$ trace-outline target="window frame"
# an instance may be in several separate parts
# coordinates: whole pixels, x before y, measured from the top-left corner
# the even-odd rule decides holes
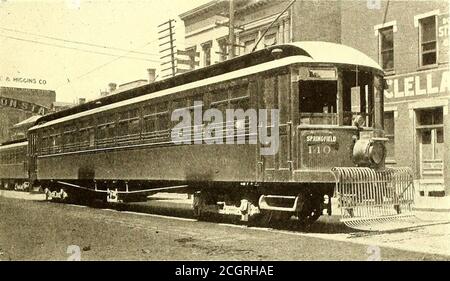
[[[263,43],[266,49],[266,47],[268,47],[273,46],[278,44],[278,32],[274,31],[276,32],[268,33],[264,36],[263,42],[264,41]],[[266,44],[268,40],[268,38],[271,38],[269,37],[273,37],[274,43],[270,44]]]
[[[197,50],[197,46],[196,45],[186,48],[186,50],[187,56],[188,56],[191,63],[189,66],[190,70],[194,70],[196,67]],[[198,63],[197,64],[198,66]]]
[[[206,42],[205,42],[201,44],[201,46],[203,54],[203,60],[202,58],[203,65],[204,67],[209,66],[213,64],[212,59],[212,50],[213,44],[211,40]],[[209,55],[209,64],[207,63],[207,59]],[[208,52],[205,51],[208,50]],[[206,55],[207,53],[208,55],[208,56]]]
[[[228,43],[228,39],[227,37],[224,37],[217,39],[218,49],[219,51],[215,53],[219,55],[219,62],[223,62],[227,60],[229,55],[230,47]]]
[[[388,155],[389,153],[386,154],[386,158],[391,161],[395,161],[395,135],[396,121],[396,117],[397,115],[396,110],[389,110],[389,109],[384,111],[384,122],[383,126],[385,134],[385,138],[387,138],[389,144],[390,142],[393,148],[393,151],[392,155]],[[393,121],[392,122],[392,132],[387,132],[386,129],[386,120],[389,120],[386,117],[387,114],[392,114],[392,118],[388,118]]]
[[[378,31],[378,52],[379,62],[384,71],[388,72],[388,73],[396,71],[395,70],[395,37],[394,32],[395,34],[395,29],[393,25],[387,25],[389,26],[384,26],[379,28]],[[391,49],[383,50],[383,39],[382,32],[390,29],[392,33],[392,47]],[[388,52],[392,52],[392,68],[386,68],[384,67],[383,54]]]
[[[438,39],[438,25],[437,18],[438,18],[436,14],[432,14],[432,15],[425,16],[417,19],[418,23],[418,33],[419,55],[419,67],[422,68],[436,67],[438,64],[438,56],[439,52]],[[434,18],[434,32],[435,36],[433,41],[423,42],[423,21],[426,20],[431,19],[429,18]],[[423,62],[423,55],[435,52],[435,62],[431,64],[428,64],[424,65]],[[423,45],[426,44],[433,43],[434,41],[435,46],[434,50],[432,51],[428,51],[424,52],[423,49]]]

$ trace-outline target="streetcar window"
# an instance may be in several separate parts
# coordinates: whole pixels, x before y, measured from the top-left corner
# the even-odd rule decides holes
[[[332,69],[302,69],[301,68],[299,84],[299,101],[300,123],[314,125],[340,125],[351,126],[356,116],[361,116],[365,121],[363,126],[368,127],[372,126],[374,114],[373,80],[373,74],[369,72],[359,71],[355,68],[354,70],[344,70],[340,72],[340,77],[336,76],[336,72]],[[342,94],[341,109],[338,104],[338,78],[341,83]]]
[[[106,138],[106,126],[101,126],[98,128],[98,132],[97,137],[98,139],[102,139]]]
[[[93,147],[95,144],[95,138],[94,131],[93,129],[89,129],[89,134],[88,132],[89,136],[88,134],[89,138],[89,147]]]
[[[132,134],[139,134],[140,132],[140,124],[139,119],[132,119],[129,124],[129,133]]]
[[[119,121],[118,130],[118,135],[120,136],[124,136],[128,135],[128,122],[126,121],[121,121],[123,120]]]
[[[114,138],[115,136],[115,123],[111,123],[106,126],[106,137],[109,138]]]
[[[315,124],[313,125],[322,124],[337,124],[336,106],[337,96],[337,81],[308,80],[299,82],[300,94],[299,106],[301,123],[306,124]]]
[[[343,95],[343,125],[353,125],[353,118],[357,116],[363,117],[365,121],[365,127],[369,127],[372,126],[374,110],[373,107],[373,92],[368,91],[373,84],[373,73],[360,71],[354,70],[356,71],[342,71]]]
[[[168,129],[169,125],[169,119],[168,104],[167,102],[163,102],[156,105],[156,119],[158,124],[157,125],[157,130],[164,130]]]
[[[151,117],[145,117],[144,120],[144,131],[147,132],[152,132],[156,131],[156,127],[155,122],[156,118],[153,116],[149,116]]]
[[[168,102],[161,102],[157,104],[148,105],[144,106],[143,111],[143,138],[152,142],[159,142],[161,137],[161,133],[159,131],[167,129],[169,124],[168,109]],[[131,131],[136,133],[140,130],[140,126],[136,119],[131,122]]]
[[[245,87],[239,86],[241,87],[236,87],[232,89],[231,88],[230,103],[230,108],[235,109],[242,109],[245,111],[250,108],[250,98],[247,89],[246,85]]]
[[[213,92],[211,95],[211,108],[215,108],[219,110],[224,113],[228,107],[228,92],[223,90],[221,91]]]
[[[159,114],[157,118],[158,125],[157,126],[158,130],[164,130],[168,129],[169,125],[169,119],[167,114]]]

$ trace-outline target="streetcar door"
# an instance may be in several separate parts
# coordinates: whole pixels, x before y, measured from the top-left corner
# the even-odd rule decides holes
[[[278,181],[285,182],[291,180],[292,176],[292,163],[291,159],[292,151],[292,128],[290,79],[291,81],[290,73],[286,70],[285,72],[281,72],[264,77],[262,81],[262,91],[263,95],[260,101],[259,109],[267,109],[268,120],[267,124],[270,128],[270,137],[274,133],[272,131],[274,123],[270,112],[274,109],[278,109],[279,117],[279,133],[277,148],[273,155],[260,155],[260,164],[263,172],[261,177],[263,181]],[[261,149],[269,145],[258,142]],[[271,144],[273,148],[273,143]]]
[[[421,110],[417,112],[418,122],[416,126],[419,146],[419,155],[420,185],[419,190],[421,195],[433,196],[445,193],[444,192],[444,161],[443,156],[445,151],[444,138],[443,115],[442,107],[438,108]]]
[[[27,169],[28,167],[29,180],[31,181],[30,184],[34,184],[33,183],[37,178],[37,148],[38,150],[37,143],[37,133],[30,133],[29,141],[28,146],[28,155],[29,163]]]

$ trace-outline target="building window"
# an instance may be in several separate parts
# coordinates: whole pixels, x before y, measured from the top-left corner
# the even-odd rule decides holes
[[[443,121],[444,119],[443,110],[442,106],[437,108],[425,109],[418,111],[418,124],[416,127],[416,129],[420,130],[421,140],[422,144],[444,144],[444,125]],[[437,158],[441,155],[436,155]]]
[[[197,58],[196,51],[196,46],[189,48],[186,49],[186,54],[187,54],[189,58],[190,64],[189,66],[190,70],[194,70],[196,65],[196,56]],[[198,66],[198,63],[197,64]]]
[[[213,43],[209,42],[202,45],[203,53],[204,57],[203,58],[203,62],[204,66],[208,66],[211,65],[211,54],[212,44]]]
[[[251,53],[254,47],[256,42],[255,39],[251,39],[251,40],[244,41],[244,54],[246,54]]]
[[[383,28],[379,29],[379,48],[380,52],[379,56],[381,64],[384,70],[389,71],[395,70],[394,69],[394,33],[393,26]]]
[[[437,51],[436,20],[436,16],[431,16],[419,20],[419,27],[420,49],[420,65],[422,66],[433,65],[437,63]]]
[[[420,111],[419,120],[419,126],[424,126],[443,125],[443,108],[441,107],[437,107],[439,108],[425,109]]]
[[[394,111],[388,111],[384,113],[384,123],[385,137],[389,140],[386,142],[387,158],[388,159],[394,159],[395,157],[395,140],[394,136],[395,132],[395,116]]]
[[[227,60],[228,52],[228,42],[226,38],[223,38],[218,40],[219,50],[218,54],[219,56],[219,61],[222,62],[226,60]]]
[[[265,47],[267,47],[272,46],[277,44],[277,34],[275,33],[267,35],[264,38],[264,43]]]

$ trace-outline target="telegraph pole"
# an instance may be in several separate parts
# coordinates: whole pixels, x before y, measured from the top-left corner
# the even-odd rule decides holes
[[[176,65],[175,48],[176,48],[175,43],[176,39],[174,38],[175,32],[175,20],[171,19],[170,20],[158,26],[159,29],[161,29],[158,33],[160,37],[158,38],[161,42],[159,46],[166,49],[159,50],[161,55],[160,59],[164,61],[162,61],[161,66],[165,65],[170,64],[170,67],[162,69],[162,72],[169,71],[172,73],[162,77],[175,76],[177,73]],[[167,45],[170,47],[166,48],[163,46]]]
[[[173,31],[172,27],[173,20],[169,20],[169,31],[170,29],[169,36],[171,53],[172,69],[172,76],[175,76],[176,72],[175,65],[175,61],[174,48],[175,48],[174,44]]]
[[[229,59],[231,59],[235,57],[235,48],[236,42],[235,42],[234,23],[235,23],[234,16],[234,0],[229,0],[229,44],[230,48],[229,53]]]

